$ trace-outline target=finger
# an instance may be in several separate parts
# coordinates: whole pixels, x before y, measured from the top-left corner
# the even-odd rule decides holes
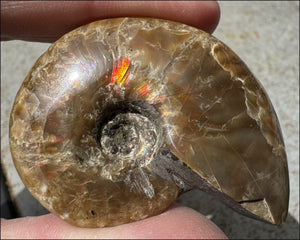
[[[100,228],[81,228],[70,225],[52,214],[48,214],[40,217],[31,217],[8,220],[1,221],[1,238],[5,239],[9,238],[44,239],[50,238],[63,239],[69,238],[74,239],[76,238],[81,239],[87,238],[92,239],[107,238],[105,239],[111,238],[115,239],[120,238],[124,239],[127,238],[133,239],[134,238],[145,239],[166,238],[170,239],[175,238],[177,239],[182,238],[186,239],[190,238],[203,239],[227,239],[223,232],[210,221],[192,209],[181,206],[172,206],[169,210],[159,215],[135,222],[114,227]]]
[[[22,40],[50,42],[54,41],[67,32],[75,28],[95,20],[117,17],[152,17],[172,20],[184,23],[207,31],[212,32],[218,24],[220,13],[219,7],[217,2],[198,1],[61,1],[44,1],[38,3],[34,1],[1,1],[1,40],[7,40],[18,39]]]

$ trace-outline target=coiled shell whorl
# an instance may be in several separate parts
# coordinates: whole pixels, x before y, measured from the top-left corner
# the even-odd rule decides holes
[[[182,24],[164,20],[145,18],[118,18],[97,21],[73,30],[58,40],[40,57],[27,76],[16,97],[10,120],[10,145],[15,165],[24,183],[31,193],[49,210],[72,224],[83,227],[95,227],[112,226],[138,220],[161,213],[176,199],[179,193],[196,188],[212,193],[240,213],[280,225],[287,215],[289,189],[286,156],[279,124],[271,103],[262,87],[245,65],[227,46],[212,36],[200,30]]]

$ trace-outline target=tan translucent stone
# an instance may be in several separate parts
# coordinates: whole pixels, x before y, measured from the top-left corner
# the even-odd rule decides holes
[[[164,20],[136,18],[118,18],[98,21],[81,27],[65,35],[51,46],[38,60],[27,76],[15,99],[10,121],[10,144],[15,165],[24,183],[32,194],[49,210],[72,224],[83,227],[95,227],[112,226],[134,221],[158,214],[168,207],[177,197],[178,193],[196,187],[206,190],[202,185],[187,184],[187,178],[195,179],[191,173],[177,174],[170,170],[172,163],[178,171],[182,168],[191,169],[215,194],[227,197],[223,201],[247,212],[272,223],[280,224],[287,216],[289,189],[286,155],[279,124],[271,103],[262,87],[245,65],[228,47],[212,36],[200,30],[181,24]],[[163,168],[163,162],[171,163]]]

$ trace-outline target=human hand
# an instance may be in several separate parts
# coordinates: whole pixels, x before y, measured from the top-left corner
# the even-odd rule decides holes
[[[122,17],[151,17],[171,20],[187,24],[211,33],[216,27],[218,23],[220,14],[217,2],[177,1],[112,1],[67,1],[63,2],[59,1],[44,1],[40,3],[28,1],[1,1],[1,40],[20,40],[44,42],[52,42],[56,40],[64,34],[78,27],[93,21],[107,18]]]
[[[136,238],[141,239],[161,239],[165,238],[170,239],[187,239],[191,238],[202,239],[225,239],[226,237],[222,231],[219,228],[206,218],[197,212],[189,208],[175,204],[163,213],[159,215],[135,222],[112,227],[100,228],[80,228],[71,225],[52,214],[36,217],[31,217],[19,218],[11,220],[1,220],[1,238],[4,239],[10,238],[19,239],[76,239],[74,238],[83,239],[110,239],[108,238],[117,239],[132,239]]]
[[[197,27],[212,33],[218,22],[219,16],[219,10],[218,5],[214,2],[123,2],[108,1],[98,2],[58,2],[54,1],[41,3],[31,2],[1,2],[1,40],[22,39],[20,40],[51,42],[56,40],[65,33],[77,27],[93,21],[106,18],[131,16],[150,17],[162,18],[180,22]],[[70,225],[52,214],[36,217],[29,217],[10,220],[1,220],[1,238],[56,238],[60,239],[65,238],[181,238],[219,238],[227,238],[211,221],[191,209],[176,205],[174,205],[162,214],[136,222],[108,228],[96,228],[92,229],[80,228]]]

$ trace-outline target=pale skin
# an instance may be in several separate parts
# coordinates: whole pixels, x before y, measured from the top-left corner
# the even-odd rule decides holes
[[[57,2],[53,1],[49,2],[9,2],[1,1],[1,40],[12,40],[16,39],[29,41],[52,42],[56,40],[65,33],[84,24],[101,19],[116,17],[153,17],[166,19],[184,23],[212,33],[218,23],[220,15],[219,5],[215,2],[197,1],[168,2],[158,1],[153,2],[149,1],[123,1],[119,2],[115,1]],[[224,233],[212,222],[199,213],[189,208],[174,204],[162,214],[135,222],[114,227],[86,229],[73,226],[69,224],[52,214],[36,217],[28,217],[9,220],[1,219],[1,238],[51,239],[86,238],[93,239],[106,238],[129,238],[158,239],[167,238],[172,238],[220,239],[227,239]]]

